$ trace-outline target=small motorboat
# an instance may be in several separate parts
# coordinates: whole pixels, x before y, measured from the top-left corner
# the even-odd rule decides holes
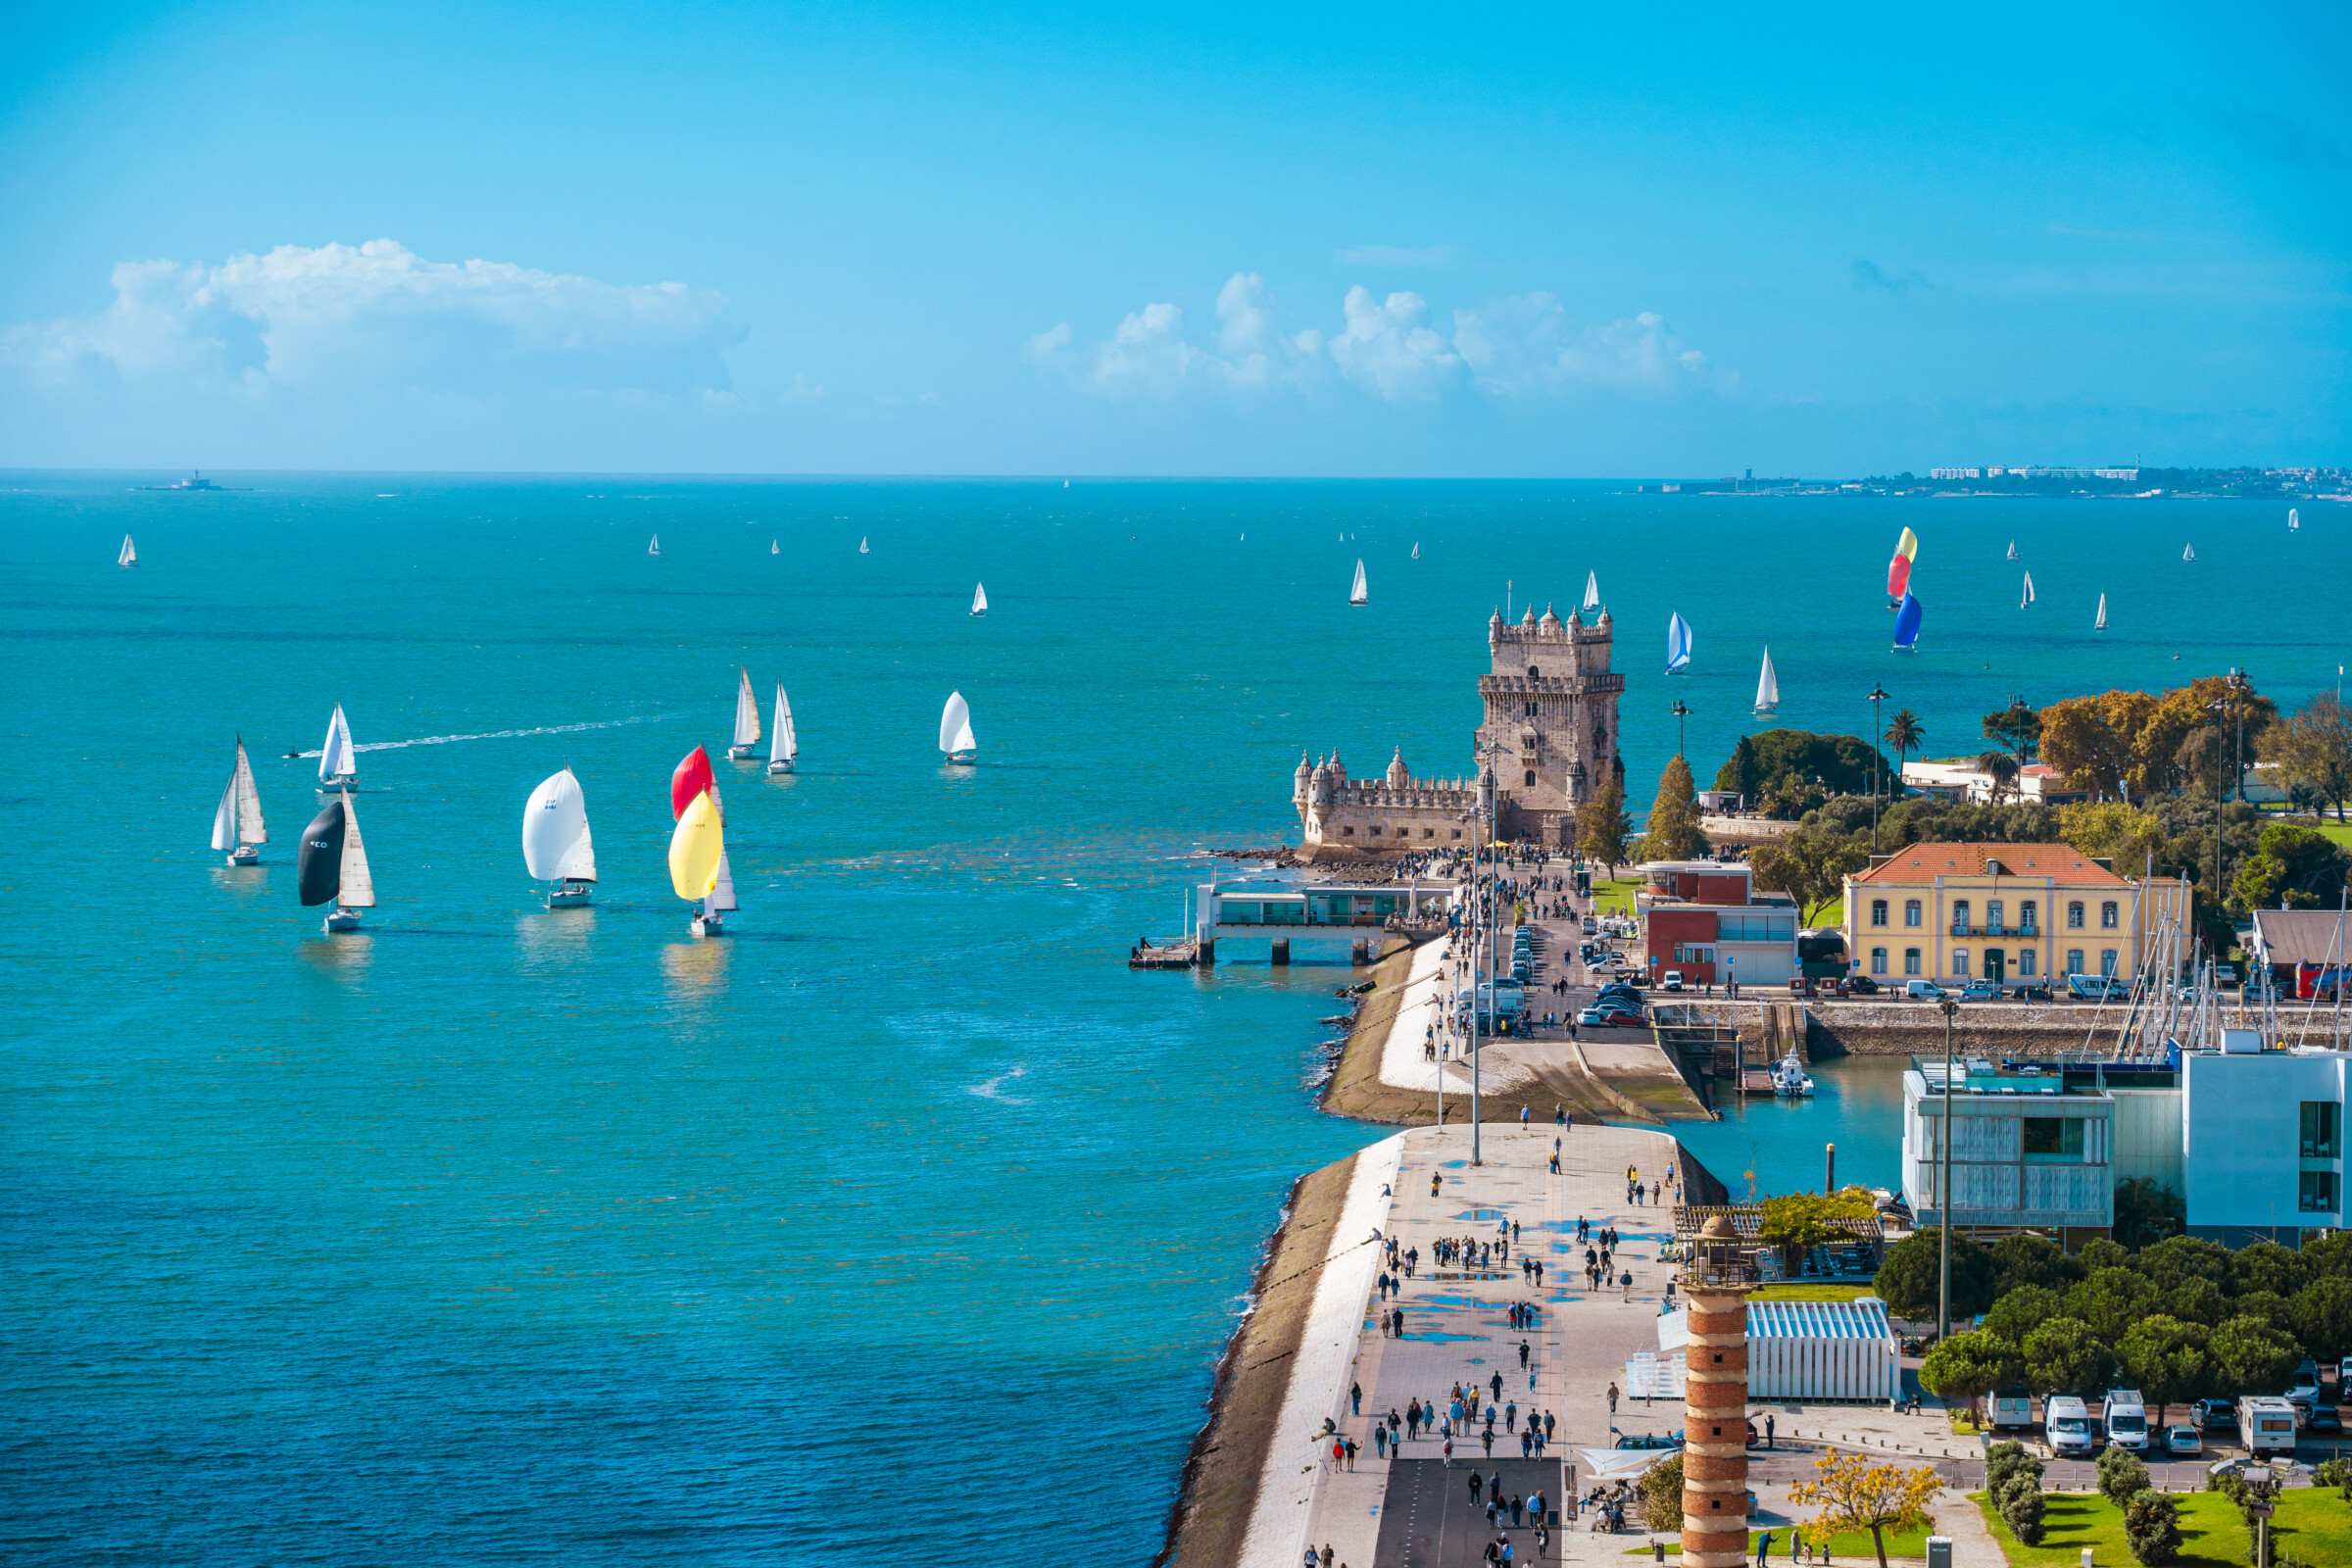
[[[1774,1093],[1778,1098],[1800,1098],[1813,1095],[1815,1083],[1805,1070],[1804,1064],[1791,1050],[1771,1070]]]

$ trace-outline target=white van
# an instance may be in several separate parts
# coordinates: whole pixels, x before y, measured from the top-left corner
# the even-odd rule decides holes
[[[2030,1429],[2034,1425],[2033,1400],[2030,1392],[2022,1388],[2007,1388],[1995,1392],[1989,1399],[1989,1418],[1991,1427],[1997,1431]]]
[[[2296,1446],[2296,1414],[2294,1406],[2285,1398],[2277,1396],[2247,1396],[2239,1400],[2237,1409],[2242,1441],[2249,1454],[2258,1457],[2274,1453],[2292,1454]]]
[[[2045,1431],[2053,1453],[2060,1456],[2089,1456],[2095,1453],[2100,1445],[2099,1435],[2095,1432],[2090,1414],[2083,1400],[2072,1396],[2053,1396],[2045,1400]]]
[[[2111,1390],[2103,1400],[2101,1418],[2109,1446],[2142,1453],[2148,1446],[2147,1418],[2141,1394],[2131,1390]]]

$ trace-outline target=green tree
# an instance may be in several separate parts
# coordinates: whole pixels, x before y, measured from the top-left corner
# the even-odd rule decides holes
[[[2118,1244],[2133,1251],[2185,1231],[2185,1204],[2179,1195],[2150,1177],[2137,1177],[2119,1182],[2115,1188],[2113,1237]]]
[[[1870,855],[1867,838],[1838,834],[1800,826],[1775,842],[1757,847],[1749,856],[1750,874],[1758,888],[1786,893],[1799,907],[1801,917],[1810,925],[1815,915],[1843,897],[1845,877],[1867,868]]]
[[[2314,1468],[2313,1481],[2315,1486],[2324,1489],[2337,1490],[2342,1500],[2352,1504],[2352,1461],[2337,1457],[2323,1462]]]
[[[2299,1252],[2270,1240],[2253,1244],[2230,1254],[2230,1278],[2225,1287],[2235,1298],[2259,1291],[2291,1298],[2313,1275],[2312,1264]]]
[[[2246,1318],[2259,1322],[2292,1339],[2296,1332],[2296,1322],[2290,1299],[2272,1291],[2248,1291],[2229,1302],[2228,1315],[2234,1318]]]
[[[2352,1279],[2330,1274],[2316,1278],[2296,1293],[2290,1303],[2295,1333],[2306,1352],[2322,1359],[2339,1359],[2352,1354]]]
[[[2102,1268],[2128,1265],[2131,1256],[2126,1250],[2108,1238],[2094,1237],[2079,1250],[2077,1256],[2084,1268],[2085,1276]]]
[[[2237,866],[2231,889],[2236,906],[2247,909],[2284,907],[2312,908],[2338,902],[2345,889],[2347,869],[2352,869],[2352,857],[2321,831],[2285,823],[2272,823],[2261,830],[2256,854]]]
[[[2145,1462],[2125,1449],[2110,1447],[2100,1453],[2095,1465],[2098,1491],[2120,1509],[2137,1493],[2145,1490],[2152,1484]]]
[[[2066,1300],[2058,1292],[2036,1285],[2025,1285],[2003,1291],[1984,1315],[1984,1327],[2015,1346],[2021,1346],[2034,1330],[2049,1319],[2066,1315]]]
[[[2308,1243],[2301,1250],[2307,1266],[2313,1271],[2315,1277],[2337,1277],[2352,1278],[2352,1231],[2335,1231]]]
[[[2352,715],[2332,693],[2325,693],[2267,728],[2258,749],[2262,760],[2276,764],[2288,783],[2307,785],[2318,798],[2334,806],[2339,822],[2345,821],[2345,802],[2352,797]]]
[[[2088,1272],[2053,1239],[2030,1233],[2022,1233],[2005,1238],[1992,1246],[1998,1288],[2004,1293],[2032,1285],[2061,1294]]]
[[[1720,767],[1714,781],[1715,791],[1737,793],[1752,805],[1761,788],[1762,776],[1755,747],[1747,736],[1742,735],[1737,743],[1732,754]]]
[[[1637,1486],[1643,1521],[1651,1531],[1679,1531],[1681,1527],[1685,1470],[1683,1454],[1678,1451],[1652,1465],[1642,1477]]]
[[[2024,1545],[2034,1546],[2041,1543],[2045,1529],[2046,1500],[2036,1478],[2020,1474],[2013,1477],[1994,1497],[1996,1508],[2016,1539]]]
[[[1897,752],[1895,774],[1897,785],[1894,793],[1901,794],[1899,782],[1902,761],[1910,752],[1921,749],[1927,731],[1918,716],[1907,708],[1900,708],[1889,717],[1884,739],[1886,744]]]
[[[1919,1375],[1922,1386],[1948,1404],[1965,1400],[1973,1418],[1977,1414],[1980,1400],[1987,1392],[2017,1383],[2023,1375],[2023,1355],[2014,1344],[1990,1333],[1981,1331],[1957,1334],[1936,1344],[1925,1357]]]
[[[2030,1335],[2023,1346],[2029,1387],[2038,1394],[2082,1394],[2111,1386],[2116,1360],[2106,1345],[2083,1322],[2067,1316],[2047,1321]]]
[[[2168,1293],[2187,1278],[2200,1278],[2226,1288],[2230,1276],[2230,1252],[2217,1242],[2177,1235],[2142,1249],[2132,1257],[2132,1265]]]
[[[2112,1345],[2120,1342],[2132,1324],[2155,1309],[2159,1292],[2152,1282],[2128,1267],[2099,1268],[2067,1293],[2067,1315],[2086,1323],[2103,1342]]]
[[[2232,1397],[2281,1393],[2300,1358],[2299,1348],[2284,1334],[2256,1319],[2241,1316],[2229,1319],[2214,1330],[2208,1343],[2211,1370],[2211,1387],[2218,1396]]]
[[[1791,1504],[1820,1506],[1822,1514],[1812,1523],[1828,1536],[1846,1531],[1869,1531],[1876,1546],[1880,1568],[1886,1568],[1885,1535],[1889,1530],[1899,1533],[1924,1521],[1926,1504],[1942,1486],[1942,1477],[1931,1467],[1907,1468],[1871,1459],[1867,1454],[1830,1454],[1816,1461],[1819,1480],[1794,1484],[1788,1493]]]
[[[2011,1477],[2021,1472],[2029,1474],[2037,1485],[2044,1472],[2044,1465],[2017,1440],[2004,1440],[1988,1446],[1985,1451],[1985,1477],[1987,1494],[1996,1494],[2003,1490]]]
[[[1939,1262],[1938,1232],[1922,1231],[1890,1247],[1872,1286],[1891,1315],[1913,1322],[1934,1321],[1938,1311]],[[1951,1315],[1955,1322],[1981,1314],[1990,1306],[1995,1296],[1990,1250],[1956,1232],[1952,1239],[1951,1283]]]
[[[2166,1314],[2185,1322],[2192,1322],[2209,1328],[2217,1325],[2230,1315],[2230,1300],[2221,1288],[2208,1278],[2189,1277],[2160,1295],[2162,1309]]]
[[[2013,758],[2018,769],[2034,760],[2038,750],[2043,725],[2040,712],[2027,706],[2021,697],[2014,700],[2008,709],[1984,716],[1982,730],[1984,737],[1999,742]]]
[[[2017,760],[2004,752],[1988,751],[1976,758],[1976,766],[1989,779],[1991,799],[1996,804],[2005,798],[2016,794],[2021,770]]]
[[[2153,860],[2163,866],[2167,836],[2161,823],[2150,813],[2119,801],[2071,803],[2058,808],[2058,829],[2061,840],[2088,857],[2107,859],[2121,874],[2137,875]]]
[[[1708,853],[1708,844],[1699,830],[1694,782],[1687,760],[1679,753],[1670,760],[1662,775],[1643,840],[1643,858],[1650,859],[1681,860],[1699,858]]]
[[[1626,844],[1632,828],[1624,807],[1623,779],[1614,767],[1602,768],[1602,780],[1579,808],[1577,820],[1579,850],[1590,858],[1603,864],[1613,880],[1617,866],[1627,859]]]
[[[2127,1544],[2136,1561],[2150,1568],[2160,1568],[2177,1560],[2182,1542],[2177,1501],[2169,1495],[2148,1490],[2134,1494],[2126,1505],[2124,1525]]]
[[[2169,1404],[2197,1398],[2203,1395],[2210,1376],[2206,1347],[2209,1333],[2203,1326],[2157,1313],[2134,1322],[2123,1338],[2119,1354],[2127,1377],[2157,1409],[2157,1426],[2162,1427]]]

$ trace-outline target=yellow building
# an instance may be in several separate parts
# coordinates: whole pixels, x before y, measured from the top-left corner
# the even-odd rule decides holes
[[[1899,989],[1907,979],[1924,978],[1954,986],[1981,979],[2008,985],[2035,981],[2063,987],[2067,974],[2103,974],[2128,982],[2135,977],[2159,929],[2187,925],[2188,888],[2180,878],[2132,879],[2064,844],[1932,843],[1877,857],[1868,870],[1845,877],[1845,933],[1851,971]]]

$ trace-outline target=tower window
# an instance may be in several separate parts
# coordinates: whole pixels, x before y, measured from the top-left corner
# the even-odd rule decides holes
[[[1531,769],[1525,772],[1524,779],[1526,787],[1535,788],[1537,781],[1537,775],[1535,770]]]

